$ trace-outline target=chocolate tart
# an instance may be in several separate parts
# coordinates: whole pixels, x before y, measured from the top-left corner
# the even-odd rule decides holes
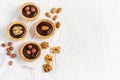
[[[53,34],[54,36],[54,34],[56,30],[56,28],[53,22],[49,20],[45,19],[41,19],[43,20],[38,21],[36,25],[35,26],[34,31],[37,36],[43,39],[50,38]]]
[[[6,32],[8,36],[11,40],[21,40],[25,38],[27,36],[28,32],[27,26],[22,22],[16,21],[14,22],[12,22],[7,28]]]
[[[36,4],[32,2],[28,2],[24,4],[23,4],[20,9],[20,16],[24,19],[30,21],[36,20],[39,16],[40,12],[40,10],[37,4]]]
[[[19,51],[20,51],[20,54],[21,56],[25,61],[32,62],[38,59],[40,56],[42,52],[42,50],[40,46],[40,45],[34,42],[28,42],[24,43],[21,47]]]

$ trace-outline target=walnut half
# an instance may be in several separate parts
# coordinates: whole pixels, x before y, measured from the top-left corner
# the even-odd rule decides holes
[[[13,34],[16,35],[21,35],[23,31],[22,32],[22,27],[16,26],[13,28]]]
[[[61,51],[61,47],[60,46],[56,46],[52,48],[52,53],[60,53]]]

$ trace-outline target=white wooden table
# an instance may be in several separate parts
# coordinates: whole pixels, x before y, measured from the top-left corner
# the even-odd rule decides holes
[[[53,7],[63,7],[63,11],[60,15],[58,20],[62,21],[62,26],[56,33],[52,38],[45,40],[49,42],[50,42],[50,46],[60,45],[62,47],[62,51],[61,54],[55,55],[54,54],[55,59],[53,63],[54,67],[53,71],[47,74],[43,72],[42,68],[42,64],[45,63],[44,58],[45,53],[49,53],[49,49],[43,51],[41,58],[37,61],[33,63],[26,63],[20,58],[18,50],[21,44],[27,41],[34,41],[39,43],[43,41],[32,34],[29,35],[24,41],[14,42],[14,44],[16,47],[15,51],[17,55],[17,57],[14,61],[14,65],[12,66],[8,66],[8,62],[10,59],[6,54],[4,49],[0,47],[0,80],[120,80],[120,75],[119,77],[120,71],[120,0],[1,0],[0,5],[0,43],[10,41],[7,37],[5,32],[6,28],[10,22],[17,20],[23,21],[29,26],[30,32],[31,33],[33,33],[31,31],[35,22],[41,19],[46,18],[44,15],[45,12],[50,10]],[[28,22],[21,19],[19,15],[19,6],[28,1],[32,1],[36,3],[40,6],[41,10],[41,15],[38,20],[37,20],[33,22]],[[30,68],[23,67],[26,66]]]

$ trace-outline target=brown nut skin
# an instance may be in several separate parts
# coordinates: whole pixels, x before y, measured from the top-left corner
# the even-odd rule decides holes
[[[32,54],[36,53],[36,49],[34,48],[31,50]]]
[[[31,9],[29,8],[31,7],[27,6],[25,7],[25,11],[27,11]]]
[[[16,56],[16,54],[11,54],[11,58],[15,58]]]
[[[7,55],[11,55],[11,52],[7,52]]]
[[[15,47],[11,46],[9,48],[10,51],[14,50],[14,48]]]
[[[43,68],[45,72],[50,72],[52,70],[52,66],[49,64],[45,64],[44,63]]]
[[[29,50],[26,51],[27,54],[31,54],[31,51]]]
[[[13,61],[9,61],[9,65],[12,65],[13,63]]]
[[[8,46],[12,46],[13,45],[12,42],[8,42]]]
[[[4,43],[1,44],[2,47],[6,47],[6,44]]]
[[[33,46],[32,45],[28,45],[28,49],[32,49]]]
[[[8,52],[12,51],[8,48],[5,50]]]

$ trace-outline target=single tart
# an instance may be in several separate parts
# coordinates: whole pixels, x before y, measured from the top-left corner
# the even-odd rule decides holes
[[[54,35],[56,28],[53,22],[49,20],[45,19],[41,19],[43,20],[38,21],[36,25],[35,26],[34,30],[36,35],[41,38],[44,39],[49,38],[53,35]]]
[[[15,21],[16,22],[12,22],[7,28],[6,32],[8,36],[11,40],[20,40],[24,39],[27,35],[28,31],[27,27],[23,22]]]
[[[23,44],[20,49],[20,54],[22,58],[26,61],[31,62],[36,60],[40,57],[42,50],[39,44],[38,44],[34,42],[27,42]]]
[[[23,19],[30,21],[36,20],[39,16],[40,12],[40,10],[37,4],[36,4],[32,2],[28,2],[24,4],[23,4],[20,9],[20,14]]]

